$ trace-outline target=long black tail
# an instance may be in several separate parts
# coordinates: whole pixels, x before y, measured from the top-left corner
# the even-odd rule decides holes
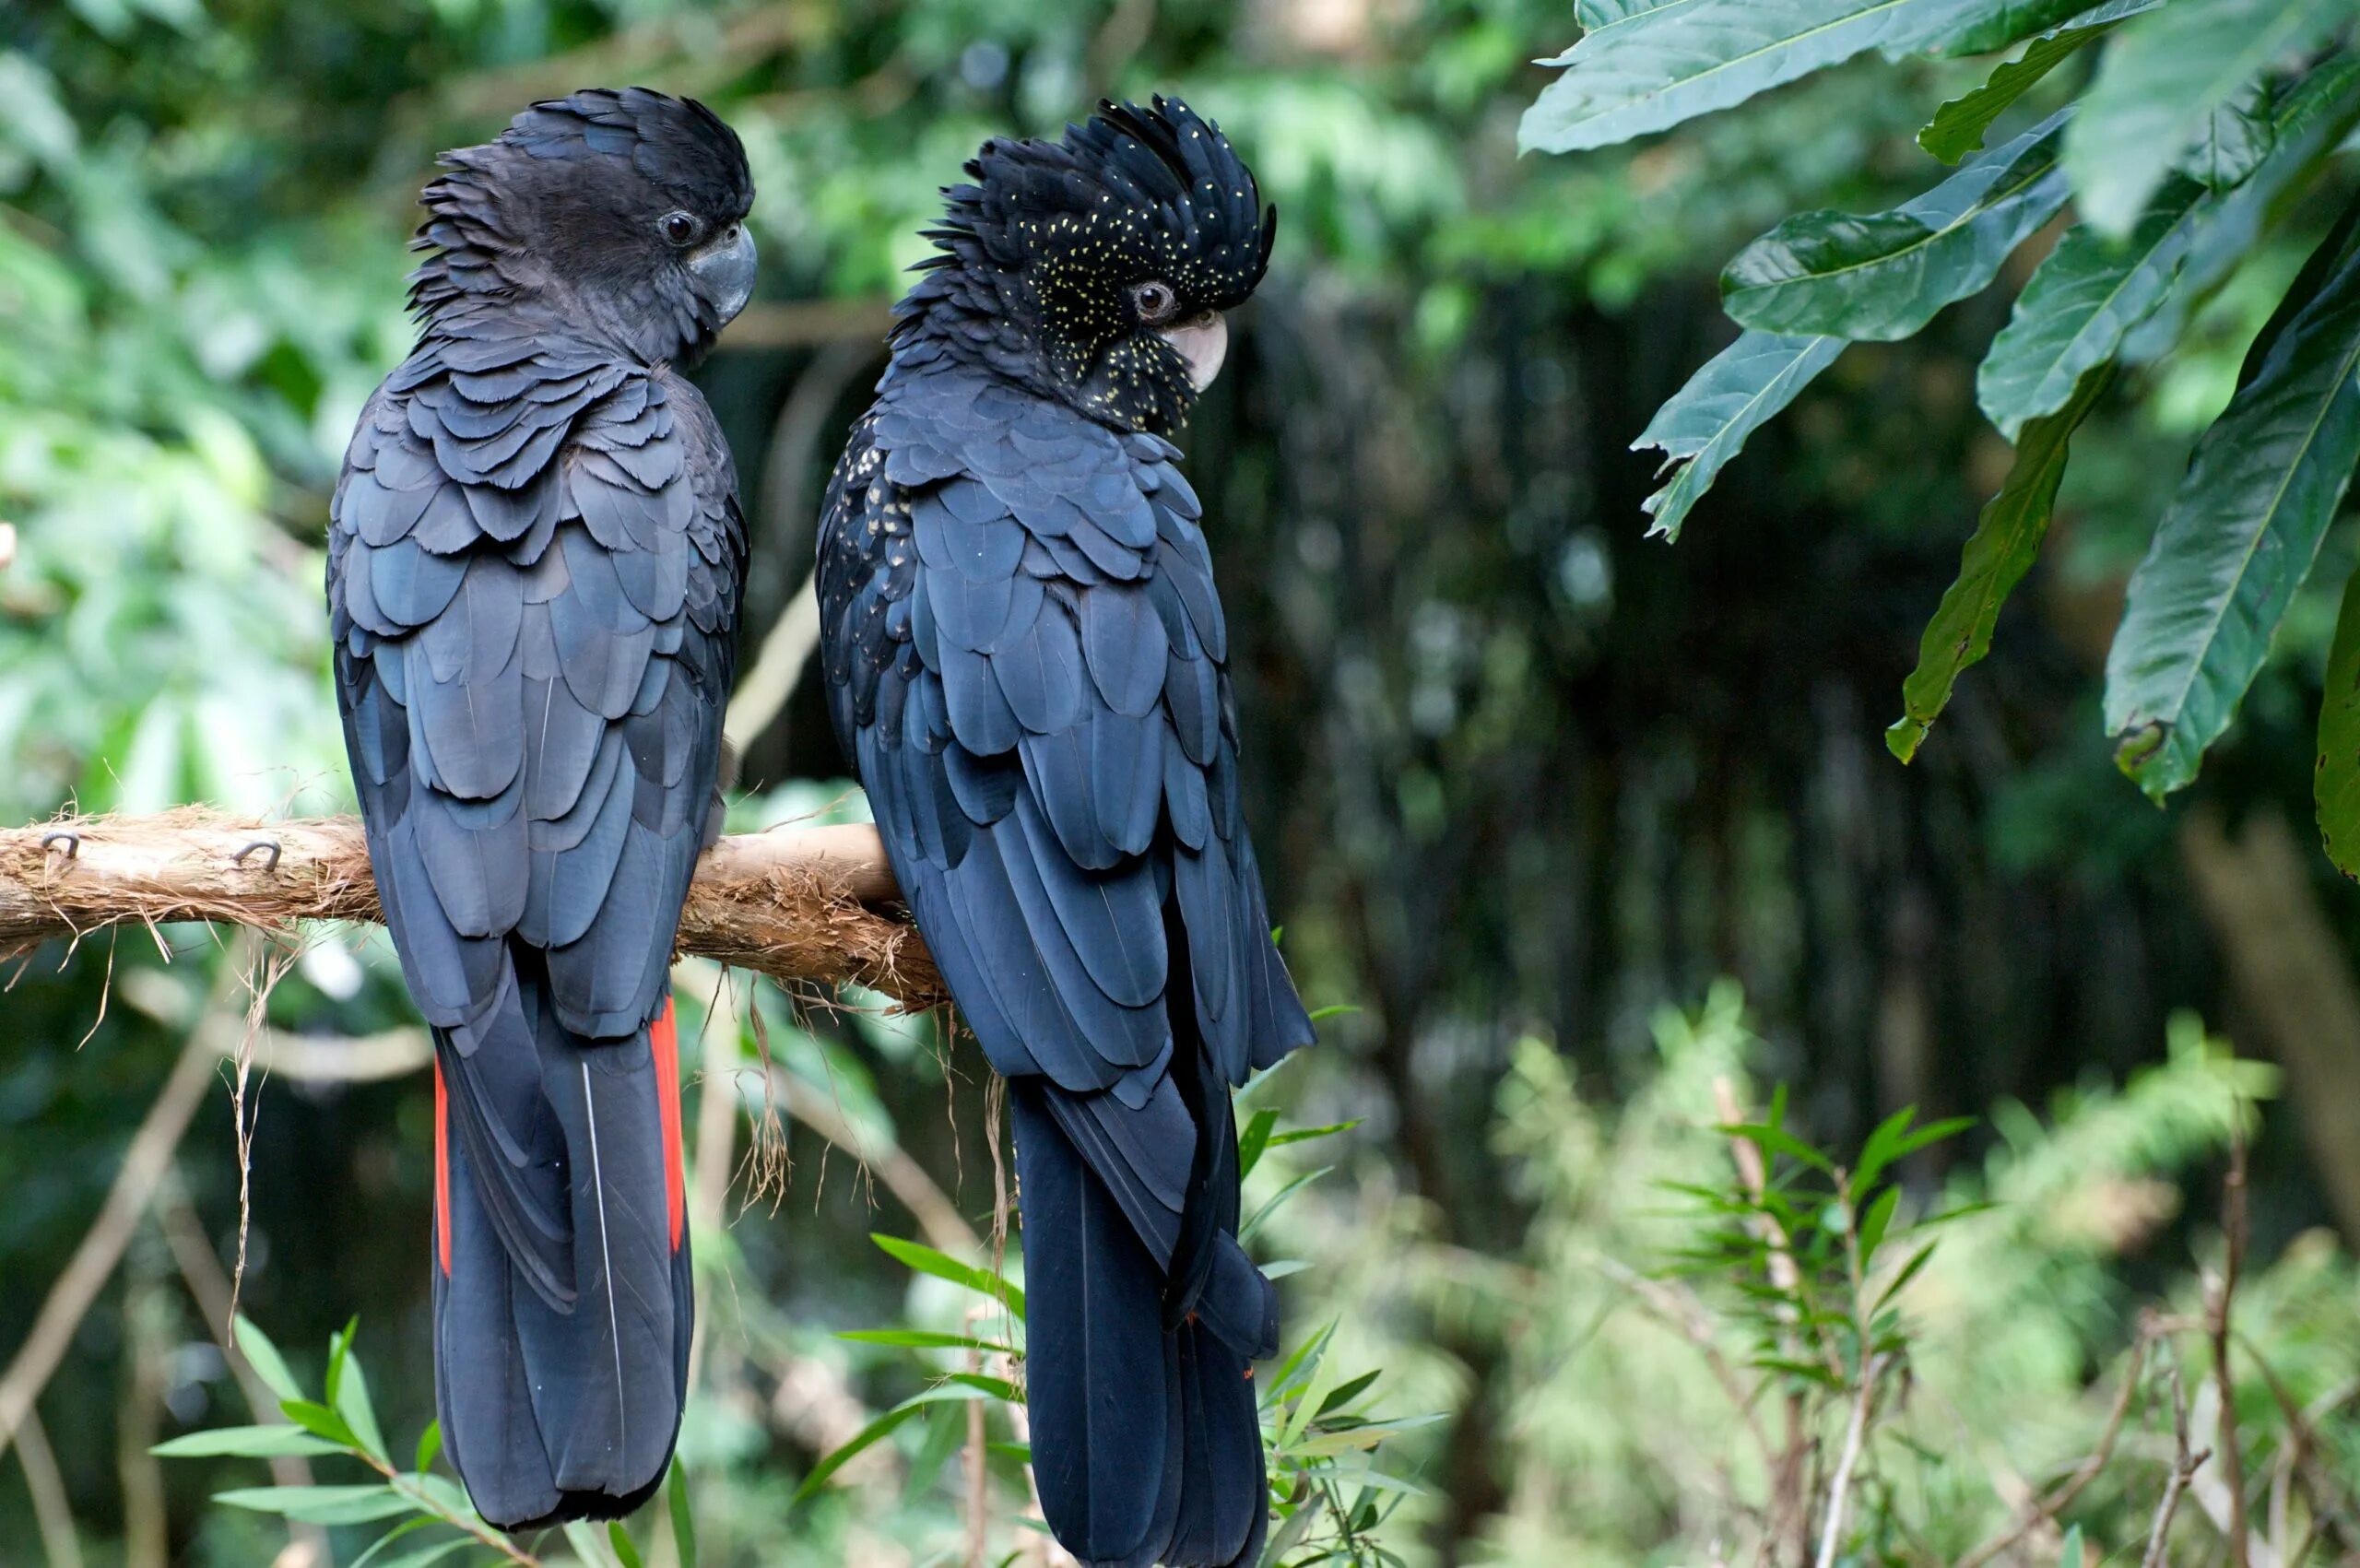
[[[1011,1081],[1028,1303],[1026,1373],[1034,1475],[1047,1520],[1058,1541],[1091,1568],[1224,1568],[1257,1559],[1267,1522],[1267,1485],[1251,1361],[1276,1349],[1275,1293],[1239,1247],[1235,1133],[1224,1084],[1197,1096],[1194,1041],[1174,1049],[1176,1073],[1197,1126],[1196,1151],[1180,1150],[1189,1183],[1176,1241],[1167,1233],[1168,1264],[1136,1224],[1137,1192],[1128,1206],[1093,1167],[1073,1135],[1080,1131],[1103,1160],[1114,1152],[1088,1129],[1103,1124],[1062,1091],[1038,1079]]]
[[[692,1315],[691,1276],[681,1170],[677,1054],[671,1010],[632,1041],[588,1042],[558,1022],[536,973],[519,972],[486,1024],[437,1033],[434,1307],[438,1401],[445,1447],[484,1518],[509,1530],[630,1514],[663,1481],[685,1397]]]

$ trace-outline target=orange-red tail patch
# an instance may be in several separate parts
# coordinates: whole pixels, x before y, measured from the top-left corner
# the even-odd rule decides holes
[[[667,996],[663,1012],[651,1027],[650,1034],[661,1117],[671,1249],[677,1252],[681,1244],[685,1221],[685,1197],[680,1092],[674,1002]]]

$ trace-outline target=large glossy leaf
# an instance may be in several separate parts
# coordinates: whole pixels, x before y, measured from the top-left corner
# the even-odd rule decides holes
[[[1911,336],[1945,305],[1986,288],[2008,254],[2062,206],[2067,187],[2056,161],[2066,116],[2061,112],[1969,165],[1918,198],[1889,212],[1863,216],[1823,210],[1792,216],[1738,253],[1721,279],[1725,309],[1746,327],[1771,332],[1836,336],[1854,340],[1893,340]]]
[[[1644,13],[1663,9],[1670,6],[1693,4],[1694,0],[1575,0],[1575,10],[1577,22],[1587,31],[1593,31]]]
[[[1919,26],[1920,47],[1949,55],[1959,56],[1995,52],[2038,34],[2053,35],[2069,29],[2098,27],[2159,7],[2165,0],[2107,0],[2093,6],[2086,0],[1958,0]]]
[[[2013,442],[2027,420],[2064,407],[2085,372],[2112,360],[2126,335],[2154,310],[2172,287],[2198,224],[2193,214],[2204,191],[2192,180],[2176,174],[2163,186],[2129,240],[2118,242],[2082,224],[2069,230],[2018,295],[2009,324],[1998,335],[1977,371],[1977,397],[1984,413]]]
[[[2173,286],[2144,322],[2131,331],[2121,345],[2121,359],[2134,364],[2152,362],[2174,348],[2192,313],[2241,264],[2265,227],[2299,193],[2308,178],[2360,119],[2360,60],[2345,54],[2325,63],[2281,97],[2274,113],[2271,150],[2243,182],[2229,191],[2207,195],[2190,212],[2186,254]]]
[[[2205,749],[2224,730],[2265,656],[2280,619],[2309,569],[2360,454],[2360,230],[2349,217],[2305,269],[2250,354],[2231,405],[2198,442],[2186,477],[2129,587],[2124,618],[2108,657],[2105,713],[2121,767],[2156,799],[2193,780]]]
[[[1522,117],[1519,148],[1558,152],[1602,147],[1675,125],[1692,117],[1733,106],[1764,90],[1835,65],[1898,37],[1901,14],[1937,4],[1940,0],[1687,0],[1638,12],[1589,33],[1570,50],[1544,64],[1565,67]]]
[[[2355,572],[2346,584],[2330,653],[2318,733],[2314,782],[2316,816],[2327,855],[2346,876],[2360,879],[2360,572]]]
[[[2105,233],[2128,235],[2172,164],[2206,127],[2210,117],[2273,63],[2315,44],[2353,14],[2353,0],[2185,0],[2134,19],[2111,40],[2067,141],[2064,159],[2083,218]]]
[[[2229,189],[2248,178],[2266,157],[2274,140],[2270,92],[2262,82],[2251,82],[2212,111],[2193,142],[2175,162],[2174,168],[2213,192]]]
[[[1659,407],[1632,449],[1658,448],[1665,453],[1670,479],[1643,504],[1653,521],[1649,534],[1676,541],[1693,505],[1710,488],[1721,468],[1740,451],[1752,432],[1791,403],[1803,387],[1835,361],[1847,345],[1840,338],[1747,332],[1693,374],[1682,390]]]
[[[1986,656],[2000,608],[2036,556],[2047,528],[2067,459],[2071,437],[2101,394],[2111,371],[2102,365],[2084,373],[2061,408],[2025,426],[2013,466],[1999,492],[1986,505],[1964,550],[1958,577],[1945,592],[1922,637],[1918,666],[1903,684],[1905,715],[1886,731],[1887,747],[1904,762],[1910,761],[1951,697],[1961,672]]]
[[[2000,65],[1983,85],[1944,103],[1917,136],[1921,148],[1946,164],[1956,165],[1966,154],[1981,148],[1986,133],[1998,117],[2055,68],[2109,29],[2111,24],[2063,29],[2036,40],[2019,58]]]

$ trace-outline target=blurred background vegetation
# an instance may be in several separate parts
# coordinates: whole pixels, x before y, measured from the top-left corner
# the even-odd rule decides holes
[[[1788,1124],[1847,1152],[1900,1107],[1978,1122],[1897,1167],[1909,1213],[1975,1203],[1911,1285],[1915,1363],[1855,1561],[1955,1562],[2095,1451],[2130,1355],[2152,1374],[2106,1473],[2003,1560],[2055,1562],[2067,1523],[2135,1562],[2174,1451],[2144,1311],[2201,1318],[2241,1092],[2252,1102],[2243,1288],[2273,1376],[2240,1384],[2257,1498],[2282,1470],[2348,1511],[2360,1450],[2345,1405],[2360,1370],[2360,903],[2304,828],[2334,588],[2356,553],[2347,517],[2202,781],[2158,811],[2116,772],[2096,713],[2125,582],[2200,430],[2334,204],[2297,211],[2206,308],[2180,348],[2102,401],[2081,434],[2046,556],[1914,765],[1883,746],[1918,636],[2010,453],[1975,411],[1974,365],[2008,314],[2004,290],[1960,302],[1908,344],[1856,348],[1728,468],[1674,549],[1643,538],[1651,462],[1626,450],[1656,407],[1730,336],[1712,279],[1732,251],[1798,206],[1885,207],[1929,183],[1911,135],[1987,65],[1851,65],[1634,147],[1518,159],[1516,124],[1575,29],[1567,0],[925,0],[673,6],[658,0],[34,0],[0,9],[0,513],[19,530],[0,606],[0,821],[206,800],[257,811],[348,809],[318,599],[327,491],[361,399],[407,347],[401,245],[436,150],[486,137],[529,99],[633,81],[708,98],[743,135],[757,175],[762,289],[701,376],[734,442],[754,534],[748,652],[804,589],[819,485],[879,364],[882,320],[945,183],[985,135],[1053,132],[1101,95],[1176,90],[1223,123],[1285,214],[1276,265],[1187,440],[1233,619],[1252,815],[1289,957],[1312,1005],[1351,1003],[1257,1100],[1350,1133],[1266,1159],[1257,1189],[1335,1164],[1268,1227],[1266,1252],[1311,1264],[1287,1285],[1293,1330],[1339,1317],[1339,1364],[1386,1368],[1385,1410],[1444,1416],[1387,1445],[1384,1468],[1414,1485],[1386,1541],[1412,1564],[1703,1562],[1737,1549],[1765,1485],[1703,1348],[1751,1345],[1740,1280],[1661,1284],[1692,1231],[1661,1184],[1729,1185],[1729,1112],[1790,1084]],[[708,1564],[961,1562],[952,1422],[913,1422],[799,1505],[800,1477],[925,1375],[835,1331],[905,1320],[957,1329],[962,1308],[868,1244],[880,1230],[959,1251],[989,1232],[994,1191],[978,1061],[921,1023],[823,1010],[684,964],[704,1331],[683,1449]],[[428,1417],[429,1087],[383,936],[337,932],[311,948],[268,998],[270,1074],[253,1093],[242,1303],[313,1383],[331,1332],[360,1310],[377,1406],[399,1452]],[[206,1503],[258,1462],[157,1463],[151,1443],[249,1414],[214,1332],[239,1232],[238,1126],[209,1093],[114,1276],[77,1326],[0,1487],[0,1562],[241,1565],[360,1547]],[[174,928],[35,953],[0,1008],[0,1354],[13,1355],[102,1207],[125,1147],[184,1048],[241,1034],[242,955],[208,930]],[[860,809],[808,682],[747,748],[739,826]],[[2199,1486],[2185,1561],[2221,1560]],[[2018,110],[2027,123],[2078,77],[2071,66]],[[2019,284],[2053,233],[2007,264]]]

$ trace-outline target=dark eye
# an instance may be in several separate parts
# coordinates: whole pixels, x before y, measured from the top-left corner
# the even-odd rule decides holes
[[[1133,285],[1130,296],[1139,318],[1148,324],[1156,324],[1167,320],[1175,312],[1178,303],[1176,293],[1170,285],[1159,280],[1150,280]]]
[[[665,238],[674,246],[687,246],[698,237],[702,226],[693,215],[682,210],[676,210],[667,214],[659,220],[658,227]]]

